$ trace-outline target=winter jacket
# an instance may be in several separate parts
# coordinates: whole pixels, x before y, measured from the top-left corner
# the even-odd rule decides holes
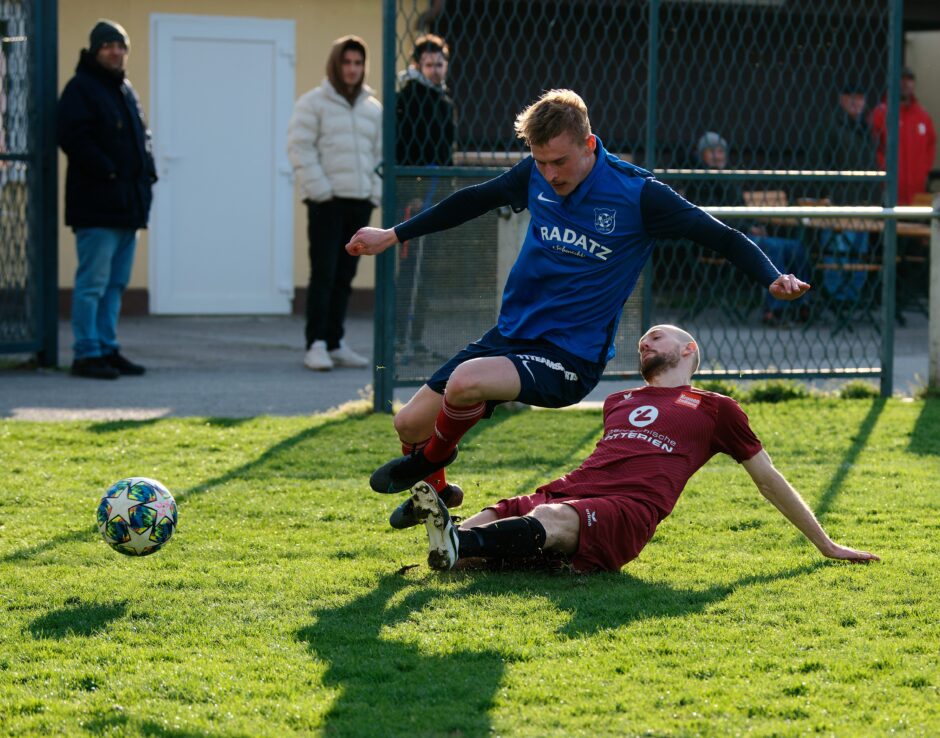
[[[829,170],[843,171],[856,170],[872,170],[876,168],[875,147],[875,139],[865,117],[854,118],[840,108],[834,112],[827,126],[821,128],[821,135],[818,141],[818,161],[812,162],[813,166]]]
[[[810,164],[812,168],[839,171],[868,171],[877,169],[874,135],[865,116],[855,118],[849,115],[840,107],[833,114],[828,124],[820,127],[816,150]],[[850,200],[873,204],[880,202],[883,186],[879,183],[870,184],[858,183],[852,185]]]
[[[151,148],[151,139],[137,95],[123,73],[115,74],[103,68],[87,50],[83,50],[74,76],[66,85],[59,100],[57,112],[57,141],[68,159],[65,193],[65,223],[73,228],[100,227],[137,229],[146,227],[152,199],[152,185],[157,179]]]
[[[335,198],[368,199],[376,206],[381,205],[381,180],[377,172],[382,156],[382,106],[365,84],[353,106],[338,93],[330,82],[326,78],[320,86],[307,92],[297,100],[288,128],[288,154],[304,200],[320,203]]]
[[[914,194],[926,191],[928,175],[933,165],[936,151],[936,134],[932,120],[926,111],[913,96],[910,104],[900,104],[899,127],[898,195],[897,205],[909,205],[913,200]],[[877,156],[880,169],[886,169],[885,161],[887,140],[887,104],[883,101],[872,113],[871,125],[878,142]]]
[[[405,82],[397,96],[396,105],[397,133],[396,164],[403,166],[451,165],[455,135],[454,104],[444,88],[431,83],[412,66],[399,75]]]

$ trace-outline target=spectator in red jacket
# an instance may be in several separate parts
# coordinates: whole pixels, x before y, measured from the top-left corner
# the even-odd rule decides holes
[[[902,72],[901,85],[901,98],[899,122],[898,205],[908,205],[912,203],[915,194],[926,191],[928,175],[934,161],[936,150],[936,132],[931,118],[915,97],[915,76],[912,69],[905,67]],[[880,168],[886,169],[887,123],[887,103],[884,99],[872,113],[871,123],[877,142],[877,157]]]

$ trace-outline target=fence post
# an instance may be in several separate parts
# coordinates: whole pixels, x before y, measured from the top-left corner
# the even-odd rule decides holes
[[[936,195],[933,202],[933,216],[931,223],[929,290],[929,305],[928,336],[929,356],[928,387],[933,390],[940,390],[940,195]]]
[[[373,407],[375,412],[392,412],[394,389],[395,363],[394,346],[395,294],[394,277],[396,248],[392,247],[376,257],[375,292],[373,383],[374,396]],[[382,226],[387,228],[397,224],[397,174],[395,160],[396,133],[395,129],[396,59],[397,41],[396,0],[385,0],[383,11],[383,160],[381,164],[383,176],[382,211]]]
[[[32,4],[33,28],[29,90],[35,112],[30,118],[28,138],[29,154],[28,185],[27,248],[36,279],[26,298],[36,307],[32,325],[40,342],[36,355],[39,366],[54,367],[58,362],[58,306],[57,145],[55,131],[55,112],[57,101],[57,0],[37,0]]]
[[[903,0],[892,0],[890,7],[888,48],[887,121],[886,161],[887,179],[884,206],[894,208],[897,204],[899,137],[900,84],[903,38]],[[890,219],[885,224],[883,250],[881,380],[880,391],[882,397],[890,397],[893,392],[894,348],[894,330],[896,315],[896,276],[897,266],[896,219]]]

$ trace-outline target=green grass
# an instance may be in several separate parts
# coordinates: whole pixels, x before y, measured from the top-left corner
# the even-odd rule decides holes
[[[940,735],[940,565],[940,401],[808,399],[745,407],[776,463],[807,498],[835,540],[878,552],[884,561],[866,567],[825,561],[757,492],[744,471],[727,458],[717,458],[697,474],[646,550],[620,574],[585,577],[531,573],[433,573],[426,568],[423,530],[391,531],[384,520],[398,500],[367,491],[368,472],[396,452],[389,417],[351,413],[292,419],[204,420],[44,424],[0,420],[0,735],[225,736],[655,736]],[[452,474],[467,490],[466,514],[502,496],[523,493],[576,465],[592,448],[602,424],[598,411],[500,413],[466,438]],[[180,528],[163,551],[141,560],[122,557],[101,542],[93,523],[97,499],[111,482],[130,475],[154,476],[169,485],[180,506]]]

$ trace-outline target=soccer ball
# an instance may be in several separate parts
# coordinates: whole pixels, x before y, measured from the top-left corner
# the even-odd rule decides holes
[[[137,477],[117,481],[100,500],[97,511],[97,524],[103,538],[113,549],[130,556],[144,556],[156,552],[170,539],[177,525],[177,508],[174,498],[162,483],[153,479]]]

